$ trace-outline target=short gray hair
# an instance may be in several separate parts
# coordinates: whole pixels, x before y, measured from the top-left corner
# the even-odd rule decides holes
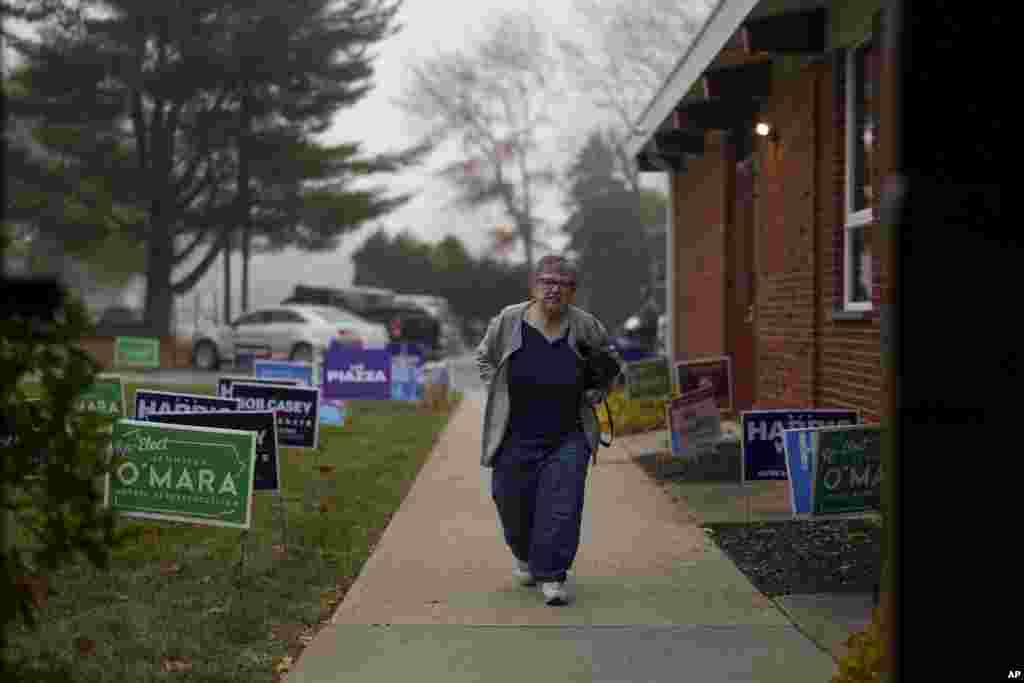
[[[569,259],[564,256],[558,255],[547,255],[542,257],[537,261],[531,276],[531,283],[540,274],[546,272],[554,272],[565,275],[570,276],[574,283],[578,282],[578,270],[575,264]]]

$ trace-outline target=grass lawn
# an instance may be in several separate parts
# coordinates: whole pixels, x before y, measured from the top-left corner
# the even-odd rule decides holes
[[[257,491],[252,528],[249,532],[146,520],[121,519],[122,527],[143,529],[139,539],[114,553],[110,571],[95,570],[86,562],[65,568],[50,580],[54,592],[41,612],[38,632],[16,626],[10,654],[26,664],[25,680],[129,682],[172,679],[176,681],[274,681],[333,611],[371,553],[376,542],[403,499],[450,416],[451,410],[428,412],[414,404],[376,401],[353,401],[345,427],[321,426],[319,452],[282,448],[280,469],[287,514],[287,551],[282,542],[281,520],[272,494]],[[168,391],[213,394],[214,386],[162,386]],[[158,388],[152,384],[126,385],[126,401],[131,414],[135,388]],[[245,566],[239,573],[240,547],[245,546]]]

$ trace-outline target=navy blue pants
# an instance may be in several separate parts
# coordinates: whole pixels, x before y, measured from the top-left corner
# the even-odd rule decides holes
[[[586,479],[590,455],[590,447],[583,432],[576,432],[555,447],[539,447],[505,440],[496,454],[492,477],[492,493],[503,528],[505,540],[516,558],[528,564],[532,575],[540,582],[565,581],[567,571],[572,565],[579,546]]]

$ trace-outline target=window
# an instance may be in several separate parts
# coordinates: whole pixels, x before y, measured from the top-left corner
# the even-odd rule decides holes
[[[282,310],[270,311],[268,323],[273,324],[300,324],[306,321],[298,314],[292,311]]]
[[[246,325],[257,325],[266,323],[267,313],[263,312],[256,312],[244,315],[236,319],[234,324],[235,326]]]
[[[326,322],[333,324],[347,324],[351,325],[360,323],[361,321],[353,315],[344,312],[338,309],[326,307],[317,307],[313,311]]]
[[[877,84],[875,64],[877,59],[877,49],[870,40],[848,51],[846,62],[846,178],[844,235],[843,244],[843,302],[845,310],[856,311],[872,310],[871,296],[873,279],[871,250],[867,238],[867,229],[874,219],[873,207],[876,197],[874,182],[876,177],[878,127],[877,122]]]

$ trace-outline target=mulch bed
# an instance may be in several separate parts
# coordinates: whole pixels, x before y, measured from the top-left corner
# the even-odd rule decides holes
[[[763,519],[744,522],[728,521],[708,521],[703,526],[712,532],[711,537],[755,587],[768,597],[822,593],[875,593],[881,576],[882,528],[867,518],[823,519]],[[658,475],[655,454],[645,454],[632,458],[634,462],[659,484],[666,485],[666,478]]]
[[[873,592],[881,575],[881,528],[867,520],[859,519],[798,520],[740,523],[711,523],[704,525],[712,531],[712,538],[759,591],[770,597],[795,594],[858,592]]]

